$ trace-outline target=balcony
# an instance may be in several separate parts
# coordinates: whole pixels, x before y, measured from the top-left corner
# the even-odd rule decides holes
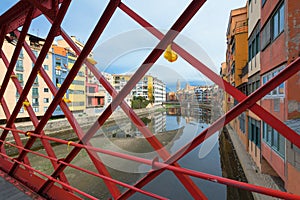
[[[243,33],[247,33],[248,31],[248,21],[246,20],[242,21],[237,22],[235,27],[233,31],[234,34]]]

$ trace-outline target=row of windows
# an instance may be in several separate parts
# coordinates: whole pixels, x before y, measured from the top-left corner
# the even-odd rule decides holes
[[[256,146],[260,148],[261,146],[261,141],[260,136],[261,132],[260,128],[261,126],[261,122],[254,119],[250,117],[248,117],[248,137],[250,141],[254,142]]]
[[[73,80],[72,84],[77,85],[84,85],[84,81],[74,80]]]
[[[282,157],[284,158],[285,156],[285,138],[269,125],[265,123],[263,123],[263,139],[266,143],[267,144],[276,152]]]
[[[284,12],[285,7],[284,4],[281,4],[277,11],[276,11],[266,24],[264,28],[262,30],[262,39],[261,44],[262,49],[263,49],[268,46],[271,42],[272,41],[276,39],[284,30],[284,24],[285,16],[284,18],[285,10]]]
[[[245,133],[246,133],[246,129],[245,124],[246,124],[245,120],[246,116],[245,118],[245,113],[241,113],[243,114],[239,115],[239,119],[238,117],[239,121],[239,126],[241,127],[239,127],[242,132]]]
[[[69,94],[83,94],[86,92],[82,90],[70,90],[72,89],[68,90],[69,92]]]
[[[32,107],[33,111],[35,112],[39,112],[39,107],[38,106],[34,107],[36,106]],[[20,113],[24,113],[24,108],[22,107],[19,112]]]
[[[19,56],[20,59],[23,59],[24,57],[23,49],[21,49]],[[33,52],[36,58],[37,56],[38,58],[39,52],[37,50],[33,50]],[[46,58],[47,60],[49,57],[47,53]]]
[[[265,98],[273,98],[284,97],[284,83],[281,83],[280,85],[268,94],[267,94]],[[273,70],[270,72],[269,72],[262,76],[262,83],[264,84],[266,83],[274,77],[281,71],[283,70],[284,66],[277,68]]]
[[[17,60],[16,67],[16,71],[18,71],[23,72],[24,70],[23,64],[23,60]],[[47,65],[43,65],[44,70],[49,70],[49,66]],[[32,67],[34,67],[34,63],[32,63]]]
[[[73,101],[72,106],[85,106],[85,103],[83,102],[74,102]]]
[[[259,32],[254,39],[253,38],[252,42],[249,42],[249,48],[248,46],[249,50],[248,49],[249,56],[248,54],[249,58],[249,61],[251,61],[253,57],[255,57],[260,51],[260,39]]]
[[[260,86],[260,80],[254,82],[248,83],[248,94],[250,94],[257,90]]]
[[[260,50],[260,23],[258,23],[254,29],[252,34],[251,35],[248,40],[248,54],[249,54],[248,56],[250,62],[254,56],[255,57],[259,52]]]

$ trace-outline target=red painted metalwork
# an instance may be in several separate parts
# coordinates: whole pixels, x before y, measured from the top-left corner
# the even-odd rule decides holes
[[[30,136],[38,138],[45,139],[63,144],[70,145],[78,148],[82,148],[105,154],[120,158],[137,162],[152,166],[153,169],[164,168],[168,170],[178,172],[217,183],[240,188],[259,193],[275,197],[287,199],[300,199],[300,196],[291,194],[284,192],[262,187],[233,180],[192,170],[187,169],[178,167],[164,163],[159,162],[156,160],[150,160],[130,155],[94,147],[80,144],[74,142],[70,143],[68,141],[47,136],[43,135],[35,134],[30,132],[26,132],[17,129],[13,130],[21,134],[27,135],[30,133]],[[3,142],[21,149],[44,158],[51,159],[55,161],[79,170],[108,180],[124,186],[141,193],[160,199],[163,197],[156,196],[149,193],[145,193],[137,188],[128,185],[115,180],[95,173],[90,171],[65,162],[59,159],[55,159],[34,151],[19,147],[18,146],[8,142],[2,141]],[[11,130],[13,129],[8,129],[0,126],[1,129]],[[54,181],[56,179],[51,179]]]
[[[196,185],[192,183],[190,179],[183,178],[182,176],[179,176],[180,179],[187,184],[188,184],[188,189],[195,198],[199,198],[203,199],[207,198],[196,188]],[[190,10],[196,10],[197,7],[193,5],[191,5],[189,10],[185,12],[189,14],[185,14],[191,16],[192,16],[193,11],[192,13]],[[95,128],[95,126],[96,126],[100,125],[96,123],[94,125],[94,129],[92,129],[92,134],[95,133],[98,128],[98,127]],[[74,149],[69,155],[71,155],[74,153],[76,156],[79,152],[79,150]],[[173,32],[174,29],[177,29],[175,24],[175,26],[172,30],[169,34],[172,35],[175,33],[176,34],[178,34],[178,32]],[[106,119],[110,116],[108,115],[106,115],[107,118],[102,118],[102,122],[104,123]],[[108,107],[104,113],[107,111],[112,111],[110,107]],[[204,2],[203,0],[202,4],[199,4],[199,9]],[[176,23],[182,26],[180,22],[178,22]],[[160,49],[161,53],[163,52],[163,49]],[[68,157],[65,159],[68,160]],[[93,38],[95,37],[91,37],[89,38]],[[100,117],[99,119],[102,117],[100,115]],[[90,131],[88,131],[87,136],[89,132]],[[76,64],[75,62],[74,67]],[[133,78],[132,76],[131,81]],[[175,36],[176,35],[172,36],[175,37]],[[169,42],[165,43],[168,44],[168,43]],[[74,68],[73,66],[72,70]],[[62,85],[61,89],[63,87]],[[131,90],[130,88],[129,92]],[[114,102],[111,103],[114,104]],[[54,174],[55,176],[57,175],[55,174]],[[114,110],[116,107],[113,109]],[[89,140],[88,138],[87,141]],[[74,157],[71,159],[72,160]],[[62,170],[64,169],[63,167]],[[139,74],[138,72],[137,74]],[[99,120],[97,121],[99,122]],[[84,141],[83,143],[85,143]],[[188,18],[187,19],[188,21]],[[88,46],[88,43],[87,44]],[[145,125],[144,126],[145,128]]]
[[[16,118],[26,98],[32,86],[40,68],[47,54],[58,31],[63,18],[66,12],[71,1],[66,0],[61,6],[56,19],[51,28],[48,36],[43,47],[35,64],[31,72],[27,82],[25,86],[15,107],[11,116],[8,120],[6,127],[11,127],[12,124]],[[19,164],[18,162],[14,162],[14,164],[10,170],[8,175],[14,175],[17,169]],[[55,157],[53,150],[50,145],[46,145],[44,149],[50,153],[52,157]],[[30,148],[33,143],[35,142],[35,138],[30,138],[25,146],[25,148]],[[25,156],[24,152],[21,152],[16,160],[21,161],[23,160]],[[4,131],[1,136],[1,140],[5,140],[6,137],[8,132]],[[65,182],[67,182],[66,177],[62,174],[63,175],[59,178]],[[54,167],[55,169],[57,165],[57,163],[53,163]],[[44,135],[44,132],[40,133]],[[36,126],[38,127],[39,122]]]
[[[193,56],[188,52],[175,43],[173,43],[172,47],[174,51],[175,51],[184,59],[189,63],[196,69],[198,70],[204,75],[211,80],[221,88],[240,102],[246,98],[247,96],[239,90],[227,82],[206,66],[200,61]],[[292,140],[297,138],[297,134],[287,126],[281,121],[275,117],[263,108],[257,104],[252,105],[254,106],[247,108],[249,109],[279,132],[283,134],[287,139]],[[119,7],[132,18],[138,23],[160,40],[165,36],[158,30],[132,10],[124,4],[122,2]],[[300,141],[296,140],[295,145],[300,148]]]
[[[1,29],[0,36],[0,49],[2,49],[2,46],[5,38],[6,32],[7,27],[6,24],[2,24],[0,28]]]
[[[163,160],[165,160],[170,157],[169,153],[155,136],[154,138],[153,135],[146,125],[144,123],[138,116],[130,107],[127,103],[123,100],[120,105],[123,110],[136,126],[138,129],[144,136],[149,142],[154,149]],[[87,66],[103,86],[113,98],[117,95],[117,92],[103,76],[95,66],[90,63],[86,61],[84,62]],[[183,184],[188,191],[195,197],[201,197],[202,199],[206,199],[204,195],[191,180],[190,178],[186,176],[182,176],[181,174],[175,173],[175,174]],[[72,49],[79,55],[81,51],[72,40],[64,31],[65,30],[61,30],[62,37],[66,40]],[[180,165],[178,163],[174,163],[175,167]]]
[[[30,24],[32,16],[32,11],[30,11],[26,20],[21,34],[16,47],[11,63],[8,68],[6,75],[2,84],[3,86],[1,89],[0,97],[3,98],[3,95],[13,71],[14,66],[16,63],[17,58],[19,54]],[[34,69],[38,71],[37,64],[36,64],[32,71],[32,72],[27,82],[23,91],[22,90],[19,82],[15,80],[15,84],[19,85],[17,88],[20,95],[19,100],[15,108],[6,125],[8,127],[12,126],[23,104],[27,97],[26,97],[36,77],[37,72],[34,76]],[[39,125],[38,124],[38,120],[31,106],[27,106],[27,110],[32,121],[35,126]],[[50,156],[55,157],[55,154],[48,141],[42,141],[46,151]],[[45,45],[40,55],[45,56],[40,58],[40,67],[45,58],[48,51]],[[5,140],[5,139],[9,131],[4,131],[1,136],[1,140]],[[13,176],[14,172],[16,169],[17,163],[12,168],[9,174]],[[64,174],[61,175],[60,178],[62,181],[67,182],[67,180]],[[65,6],[62,5],[65,10],[62,10],[62,15],[67,9],[69,4],[65,4]],[[52,41],[48,41],[50,48],[55,35],[53,35]],[[58,163],[52,162],[55,169]],[[2,60],[4,56],[5,56],[2,51]],[[62,22],[58,21],[58,25]],[[21,151],[20,156],[23,155]],[[2,144],[0,141],[0,147]],[[23,160],[24,156],[22,159]]]
[[[293,75],[300,71],[300,58],[297,59],[271,80],[248,97],[225,81],[194,57],[174,42],[171,48],[190,64],[209,78],[240,102],[231,110],[198,135],[195,139],[171,156],[168,152],[137,115],[124,100],[127,95],[136,84],[147,72],[161,55],[166,47],[171,43],[205,2],[205,0],[193,0],[165,36],[123,3],[119,0],[110,1],[92,33],[82,51],[76,45],[60,26],[71,0],[22,0],[10,9],[0,17],[0,48],[1,48],[6,34],[12,31],[16,33],[18,40],[12,59],[8,61],[2,50],[0,54],[3,61],[8,69],[0,90],[1,105],[8,121],[5,127],[0,127],[3,131],[0,138],[0,169],[9,175],[13,176],[22,183],[43,196],[54,198],[79,199],[72,191],[91,199],[96,198],[69,184],[64,174],[64,168],[69,167],[97,177],[103,179],[113,198],[118,199],[126,199],[136,192],[158,199],[165,199],[165,198],[141,189],[144,186],[165,170],[172,171],[195,199],[207,199],[201,191],[191,180],[191,176],[222,184],[228,185],[263,194],[286,199],[300,199],[299,196],[262,187],[236,181],[191,170],[180,167],[176,162],[248,108],[279,132],[294,144],[300,148],[299,135],[263,108],[256,104],[256,102]],[[112,87],[95,66],[85,60],[118,7],[133,19],[159,39],[159,43],[132,77],[125,87],[117,94],[116,90]],[[151,160],[98,148],[92,147],[89,140],[119,105],[147,139],[149,143],[157,152],[164,161]],[[85,134],[62,98],[81,67],[84,62],[90,70],[114,99],[89,130]],[[79,56],[59,91],[55,86],[47,74],[41,66],[55,37],[61,35]],[[14,122],[23,103],[26,99],[30,89],[38,73],[39,73],[55,97],[40,122],[39,122],[31,106],[26,109],[36,129],[31,132],[24,132],[16,129]],[[152,170],[134,186],[129,185],[113,179],[100,159],[97,153],[100,153],[141,163],[152,166]],[[11,115],[4,99],[4,94],[18,58],[22,45],[35,65],[23,90],[17,79],[11,79],[21,96]],[[71,142],[46,136],[42,130],[59,104],[78,137],[79,143]],[[42,14],[49,19],[52,26],[38,58],[36,59],[28,44],[24,42],[31,20]],[[51,176],[41,172],[30,166],[27,156],[28,152],[50,160],[55,168]],[[82,149],[86,150],[98,172],[97,173],[81,168],[70,163]],[[75,147],[64,159],[57,159],[49,141],[53,141]],[[11,145],[19,150],[19,156],[15,159],[7,156],[2,144]],[[38,137],[42,142],[48,155],[40,154],[30,149]],[[8,143],[6,139],[9,130],[13,134],[16,144]],[[19,134],[31,135],[24,148]],[[122,195],[116,184],[129,189]],[[21,34],[15,29],[23,25]],[[47,180],[42,179],[35,174],[43,175]],[[62,186],[58,187],[54,182]]]
[[[84,134],[84,133],[79,124],[64,101],[61,101],[59,105],[64,113],[69,122],[72,127],[78,138],[82,138]],[[94,152],[88,152],[88,154],[90,158],[93,162],[99,173],[104,174],[109,177],[109,175],[107,171],[102,172],[105,168],[102,163],[101,160],[98,155],[93,153]],[[44,80],[54,97],[57,93],[57,90],[55,86],[48,75],[43,68],[40,68],[39,74]],[[37,62],[34,54],[27,43],[25,43],[24,46],[25,49],[28,54],[33,62],[33,63]],[[18,33],[15,34],[18,35]]]

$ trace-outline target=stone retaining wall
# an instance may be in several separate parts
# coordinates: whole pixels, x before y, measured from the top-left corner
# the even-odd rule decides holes
[[[78,140],[78,138],[70,124],[66,118],[61,119],[49,120],[44,129],[46,135],[56,138],[71,141]],[[80,126],[85,133],[89,129],[99,116],[99,115],[90,116],[82,114],[75,117]],[[128,117],[122,110],[116,110],[113,114],[105,123],[114,123],[114,121],[121,120]],[[22,122],[20,123],[16,123],[17,129],[24,131],[33,131],[34,127],[31,122]],[[134,111],[138,116],[154,112],[163,107],[155,107],[151,108],[138,109]],[[17,154],[17,148],[7,148],[11,146],[6,145],[6,150],[9,155]],[[36,141],[31,149],[38,149],[43,147],[40,139],[36,140]],[[28,138],[24,135],[20,134],[23,145],[27,142]],[[6,140],[7,141],[14,143],[14,139],[12,135],[13,134],[9,134]],[[56,145],[56,142],[51,142],[50,141],[51,145]]]

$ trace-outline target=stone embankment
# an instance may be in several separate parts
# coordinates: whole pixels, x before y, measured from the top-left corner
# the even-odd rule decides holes
[[[227,125],[225,130],[229,136],[233,146],[241,165],[243,169],[243,171],[247,179],[248,183],[273,189],[278,190],[280,190],[280,187],[278,186],[270,175],[260,173],[247,151],[246,151],[233,128],[229,125]],[[278,198],[276,198],[257,193],[253,192],[253,196],[254,200],[274,200]]]
[[[78,138],[70,124],[66,118],[58,119],[49,120],[44,129],[46,135],[52,137],[70,141],[78,140]],[[95,115],[79,114],[75,114],[75,117],[81,129],[85,132],[87,131],[98,118],[100,114]],[[112,114],[106,122],[106,124],[113,123],[116,121],[121,120],[128,117],[123,110],[117,110]],[[136,109],[135,112],[138,116],[149,114],[163,108],[157,105],[156,107],[140,109]],[[16,124],[17,130],[28,131],[33,131],[34,127],[31,122],[21,122]],[[13,148],[9,148],[6,144],[7,154],[13,155],[17,153],[17,149]],[[38,149],[42,147],[41,141],[37,140],[34,145],[31,149]],[[24,145],[28,139],[25,135],[19,134]],[[14,142],[14,138],[10,132],[6,141]],[[56,142],[51,142],[51,145],[56,145]]]

